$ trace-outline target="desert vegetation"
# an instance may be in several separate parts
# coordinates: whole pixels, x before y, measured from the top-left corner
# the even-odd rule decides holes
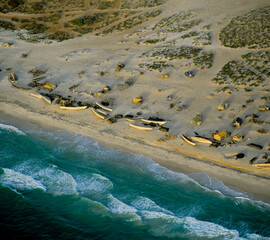
[[[0,20],[0,28],[2,28],[6,30],[15,30],[16,27],[15,26],[12,22],[3,20]]]
[[[224,65],[222,68],[212,80],[213,82],[218,84],[221,85],[226,85],[226,87],[221,89],[221,91],[231,89],[231,90],[235,89],[240,90],[238,89],[242,88],[247,92],[252,91],[253,88],[256,87],[262,86],[265,80],[265,78],[260,74],[256,72],[251,69],[242,61],[238,61],[232,60]]]
[[[143,0],[135,1],[125,0],[121,1],[111,0],[51,0],[46,1],[42,0],[9,0],[0,2],[0,23],[0,27],[6,30],[25,29],[31,34],[36,34],[33,38],[37,39],[50,38],[60,41],[96,31],[100,30],[96,35],[111,33],[115,31],[123,31],[137,26],[161,14],[161,10],[148,11],[147,8],[157,7],[165,3],[167,0]],[[23,39],[21,34],[21,39]]]
[[[154,11],[148,12],[137,15],[131,18],[125,20],[107,29],[102,31],[103,34],[106,34],[111,33],[116,30],[118,31],[122,31],[127,30],[146,22],[150,19],[148,18],[152,18],[156,17],[162,13],[162,11],[160,10],[156,10]]]
[[[251,52],[247,54],[242,56],[242,57],[247,65],[255,69],[262,74],[266,75],[268,78],[270,75],[270,51],[264,51],[260,50],[262,51],[252,52]]]
[[[270,6],[266,7],[260,8],[247,13],[241,16],[232,19],[230,23],[225,27],[221,31],[219,37],[220,40],[224,46],[234,48],[245,47],[258,49],[256,48],[268,48],[270,45],[269,39],[270,19]]]
[[[195,15],[193,11],[181,11],[178,13],[176,13],[170,16],[164,18],[157,23],[153,26],[152,30],[159,29],[167,28],[175,26],[175,25],[180,23],[180,24],[190,19]]]
[[[200,69],[208,69],[212,67],[214,59],[214,53],[205,51],[201,48],[189,46],[174,47],[168,46],[163,46],[163,47],[152,49],[143,53],[141,57],[145,57],[147,61],[153,59],[152,64],[146,63],[138,65],[141,67],[146,67],[149,69],[158,69],[160,72],[163,68],[175,66],[174,65],[165,63],[167,62],[165,61],[182,60],[186,63],[186,66],[190,66],[192,64]],[[158,66],[157,68],[153,68],[153,66]],[[156,61],[159,60],[159,62]]]
[[[165,0],[141,0],[137,1],[129,0],[124,0],[123,2],[122,0],[121,7],[123,9],[128,9],[145,8],[149,8],[159,6],[165,3],[167,1]]]

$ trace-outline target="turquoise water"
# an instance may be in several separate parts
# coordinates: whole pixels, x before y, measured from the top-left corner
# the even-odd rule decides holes
[[[34,126],[23,131],[13,126],[0,123],[0,227],[1,235],[8,234],[7,239],[270,239],[270,206],[264,203],[251,200],[242,193],[236,192],[223,185],[219,180],[209,178],[206,173],[197,173],[186,175],[182,173],[176,173],[158,165],[150,159],[140,155],[135,155],[105,147],[98,144],[94,139],[61,131],[42,130]]]

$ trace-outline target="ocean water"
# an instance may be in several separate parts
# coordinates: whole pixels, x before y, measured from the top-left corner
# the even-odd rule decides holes
[[[205,173],[182,174],[171,171],[157,164],[150,159],[143,156],[115,150],[101,145],[91,138],[62,131],[53,131],[32,127],[23,131],[14,126],[0,123],[0,223],[1,239],[143,239],[270,239],[270,205],[262,202],[250,199],[244,194],[232,190],[219,181],[211,178]]]

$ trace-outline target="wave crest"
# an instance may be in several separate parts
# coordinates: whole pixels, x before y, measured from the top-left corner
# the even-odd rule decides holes
[[[25,133],[16,127],[12,125],[4,124],[0,123],[0,129],[2,129],[10,131],[15,132],[21,135],[26,135]]]
[[[40,182],[36,180],[32,177],[13,170],[7,168],[3,168],[3,172],[0,176],[0,183],[13,189],[18,190],[26,190],[41,189],[45,191],[46,191],[46,187],[43,186]]]

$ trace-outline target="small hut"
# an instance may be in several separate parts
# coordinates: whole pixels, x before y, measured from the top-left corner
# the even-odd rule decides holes
[[[221,131],[216,134],[213,135],[215,136],[213,136],[215,140],[220,141],[221,141],[230,136],[230,134],[224,130]]]

